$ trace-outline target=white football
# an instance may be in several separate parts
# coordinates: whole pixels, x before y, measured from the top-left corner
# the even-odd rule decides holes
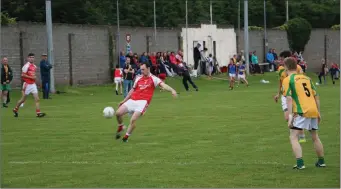
[[[114,116],[115,110],[111,107],[107,107],[105,108],[104,108],[103,112],[103,116],[106,118],[112,118]]]

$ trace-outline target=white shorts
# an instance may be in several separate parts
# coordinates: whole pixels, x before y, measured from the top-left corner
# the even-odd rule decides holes
[[[24,82],[23,87],[22,91],[23,90],[25,95],[33,94],[37,94],[38,92],[37,86],[34,82],[34,84],[28,84]]]
[[[123,104],[123,105],[127,107],[129,113],[139,112],[143,114],[144,114],[148,106],[148,104],[146,100],[134,100],[130,99]]]
[[[229,72],[229,77],[232,78],[230,77],[235,78],[236,76],[236,74],[230,74]]]
[[[238,79],[240,80],[241,79],[245,79],[245,75],[238,75]]]
[[[121,83],[123,79],[120,77],[115,77],[114,80],[115,84],[117,84]]]
[[[286,97],[282,95],[281,96],[281,101],[282,109],[284,112],[287,111],[287,104]]]
[[[316,118],[308,118],[297,115],[293,118],[293,127],[301,129],[310,130],[318,130],[318,119]]]

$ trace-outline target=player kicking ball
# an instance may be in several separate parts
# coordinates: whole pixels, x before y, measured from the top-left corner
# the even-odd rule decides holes
[[[240,81],[243,80],[241,81],[245,83],[247,87],[249,86],[248,81],[246,79],[246,73],[245,66],[246,65],[242,64],[237,63],[238,71],[238,83],[237,87],[239,87]]]
[[[124,128],[123,120],[123,116],[128,113],[132,113],[129,126],[125,135],[122,140],[127,143],[129,137],[132,133],[136,126],[136,120],[140,118],[145,112],[152,99],[154,92],[155,88],[158,86],[172,93],[173,97],[177,97],[177,92],[172,88],[163,82],[157,77],[150,73],[150,65],[147,63],[142,63],[140,67],[142,75],[136,77],[133,87],[129,92],[125,99],[119,104],[119,108],[116,112],[116,116],[118,124],[118,127],[116,135],[116,139],[121,138],[121,132],[123,132]]]
[[[282,109],[284,113],[285,120],[288,120],[288,115],[289,117],[288,110],[286,100],[286,98],[282,95],[280,95],[283,81],[288,75],[286,69],[285,71],[284,63],[284,59],[292,56],[292,55],[291,51],[284,51],[280,53],[280,65],[278,69],[279,77],[278,93],[276,94],[274,98],[276,103],[277,103],[280,96],[281,96],[281,101]],[[301,130],[299,136],[299,142],[301,143],[305,143],[306,141],[305,135],[303,130]],[[303,74],[303,72],[302,68],[298,65],[297,64],[296,74]]]
[[[320,114],[320,103],[319,98],[317,94],[316,89],[312,82],[310,78],[302,74],[297,74],[297,63],[295,59],[291,58],[286,58],[284,61],[284,65],[288,75],[283,81],[282,93],[285,97],[287,101],[288,111],[289,115],[288,126],[290,130],[290,140],[294,154],[296,158],[296,165],[292,168],[296,169],[300,169],[300,170],[305,168],[302,152],[302,148],[298,140],[298,136],[303,129],[310,131],[318,159],[314,166],[319,167],[326,167],[324,159],[324,151],[323,146],[317,133],[319,123],[321,119]]]
[[[21,99],[17,102],[16,107],[13,109],[14,117],[18,117],[18,113],[19,109],[24,102],[25,102],[28,95],[32,94],[34,98],[36,107],[36,116],[39,117],[43,117],[47,114],[41,112],[40,109],[39,97],[38,92],[37,86],[35,82],[36,82],[36,65],[34,64],[35,56],[33,53],[29,53],[27,58],[28,62],[23,66],[22,71],[22,79],[24,80]]]

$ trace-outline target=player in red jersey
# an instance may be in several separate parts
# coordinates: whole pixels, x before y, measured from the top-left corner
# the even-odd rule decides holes
[[[121,69],[119,68],[119,64],[117,64],[114,72],[114,79],[116,90],[116,95],[118,95],[118,88],[120,88],[120,93],[122,96],[122,87],[123,77],[123,73]]]
[[[27,60],[28,62],[23,66],[22,71],[22,79],[24,80],[23,87],[22,92],[23,90],[23,94],[21,98],[17,103],[16,107],[13,110],[14,116],[18,118],[18,111],[20,106],[24,103],[26,99],[29,94],[32,94],[35,100],[36,108],[36,113],[37,117],[43,117],[47,114],[41,112],[40,110],[40,106],[38,92],[37,86],[35,82],[36,80],[36,66],[34,63],[35,58],[33,53],[29,53],[28,56]]]
[[[132,133],[136,126],[135,123],[138,118],[144,114],[146,110],[152,99],[154,92],[155,88],[158,86],[166,90],[171,92],[174,97],[177,97],[177,92],[172,88],[163,82],[157,77],[150,73],[150,65],[147,63],[141,63],[140,67],[142,75],[136,77],[133,87],[129,92],[125,99],[119,104],[119,108],[116,112],[116,116],[118,124],[118,129],[116,135],[116,139],[119,139],[124,128],[123,120],[123,116],[128,113],[132,113],[129,126],[125,135],[123,138],[123,142],[127,142],[129,137]]]

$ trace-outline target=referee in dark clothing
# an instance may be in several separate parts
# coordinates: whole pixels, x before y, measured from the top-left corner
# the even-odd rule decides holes
[[[190,76],[189,69],[186,64],[187,63],[183,63],[179,64],[179,67],[182,73],[183,79],[183,84],[187,92],[188,90],[189,92],[189,87],[187,82],[189,82],[196,91],[198,91],[198,88],[192,80]]]
[[[201,45],[199,42],[197,45],[193,50],[194,65],[194,69],[196,73],[199,63],[199,62],[201,59],[201,54],[199,49],[201,46]]]

